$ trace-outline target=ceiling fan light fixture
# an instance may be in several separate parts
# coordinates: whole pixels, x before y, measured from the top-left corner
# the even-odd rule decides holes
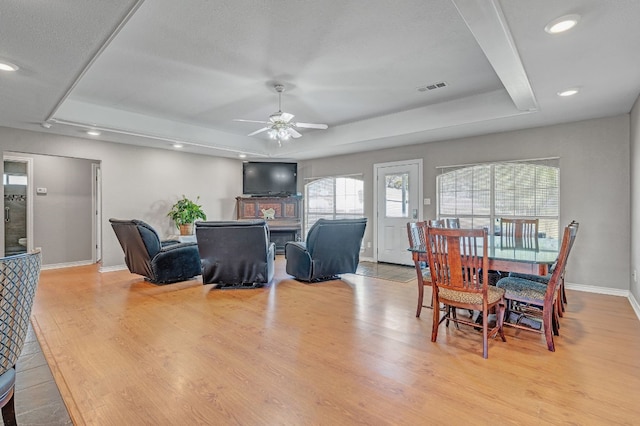
[[[327,129],[329,125],[323,124],[319,124],[299,122],[292,121],[295,115],[282,111],[281,102],[282,93],[285,89],[282,84],[277,84],[273,86],[278,95],[278,111],[270,115],[268,121],[263,121],[240,119],[234,119],[234,121],[257,123],[264,124],[264,127],[249,134],[248,136],[253,136],[260,133],[265,132],[271,140],[277,140],[280,146],[280,142],[287,141],[291,138],[299,138],[303,135],[296,129],[300,128],[323,129]]]

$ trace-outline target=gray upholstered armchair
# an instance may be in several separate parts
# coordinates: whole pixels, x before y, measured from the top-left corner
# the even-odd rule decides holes
[[[202,263],[202,272],[203,284],[216,283],[217,287],[248,288],[260,287],[270,282],[274,276],[275,266],[275,244],[270,242],[268,228],[265,220],[251,220],[247,221],[210,221],[196,222],[196,237]]]
[[[286,272],[299,280],[306,281],[320,281],[335,278],[338,274],[355,272],[359,262],[359,252],[367,221],[366,217],[358,219],[342,219],[334,220],[320,219],[310,228],[307,236],[306,243],[300,242],[287,242],[285,246]]]
[[[140,220],[129,220],[109,219],[125,255],[125,262],[130,272],[144,276],[148,281],[158,284],[164,284],[187,280],[201,274],[201,264],[196,242],[179,243],[178,241],[170,240],[161,241],[156,231],[148,224]]]
[[[5,425],[17,425],[15,413],[14,394],[16,378],[16,363],[23,349],[28,330],[30,315],[39,278],[41,266],[41,254],[39,250],[35,252],[0,258],[0,301],[0,360],[0,407],[2,407],[2,418]]]

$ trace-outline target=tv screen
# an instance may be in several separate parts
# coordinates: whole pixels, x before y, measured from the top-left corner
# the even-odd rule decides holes
[[[267,162],[245,162],[243,165],[243,195],[266,196],[287,196],[297,193],[297,163]]]

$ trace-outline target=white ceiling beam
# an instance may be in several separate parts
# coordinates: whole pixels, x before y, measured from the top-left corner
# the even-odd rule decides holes
[[[502,10],[498,0],[451,0],[455,6],[509,94],[518,110],[534,112],[538,110],[538,105],[534,93]]]

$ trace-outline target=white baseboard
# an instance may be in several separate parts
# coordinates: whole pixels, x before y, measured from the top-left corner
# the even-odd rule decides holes
[[[636,314],[636,315],[640,320],[640,305],[633,295],[633,294],[630,293],[629,298],[630,303],[633,309]]]
[[[569,283],[565,283],[566,289],[573,290],[615,296],[626,297],[629,301],[635,313],[640,321],[640,306],[637,301],[634,297],[629,290],[614,289],[605,287],[601,287],[591,286]]]
[[[360,261],[373,262],[375,263],[377,261],[372,257],[360,257],[359,259]]]
[[[45,270],[56,269],[72,267],[83,266],[95,264],[96,263],[92,260],[88,260],[84,261],[72,262],[67,263],[51,264],[43,265],[41,266],[41,270]]]
[[[106,267],[102,266],[99,268],[99,272],[101,273],[118,271],[127,269],[127,266],[124,264],[120,264],[122,265],[117,265]]]
[[[567,289],[586,292],[601,294],[617,296],[624,297],[629,297],[629,290],[613,289],[612,288],[592,286],[572,283],[565,282],[565,286]]]

